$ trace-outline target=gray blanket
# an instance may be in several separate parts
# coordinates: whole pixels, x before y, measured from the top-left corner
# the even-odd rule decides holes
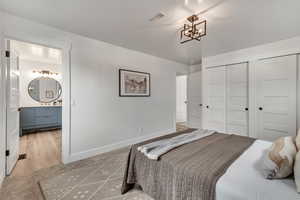
[[[154,142],[144,145],[141,146],[137,148],[140,152],[144,153],[149,159],[158,160],[160,156],[164,154],[173,149],[188,143],[198,140],[202,138],[210,135],[214,133],[216,131],[212,131],[201,129],[191,133],[187,133],[176,136],[169,139],[165,139]]]
[[[139,186],[145,192],[156,200],[215,200],[215,189],[218,179],[225,173],[227,169],[254,141],[254,139],[246,137],[216,133],[196,141],[180,146],[161,156],[158,161],[149,159],[142,153],[137,150],[139,146],[163,139],[170,138],[187,132],[189,131],[185,131],[150,140],[139,144],[133,145],[129,154],[123,182],[122,189],[122,195],[135,186]]]

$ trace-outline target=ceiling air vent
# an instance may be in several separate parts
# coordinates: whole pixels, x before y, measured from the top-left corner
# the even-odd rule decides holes
[[[154,22],[152,21],[156,21],[164,17],[165,15],[161,12],[160,12],[157,14],[148,21]]]

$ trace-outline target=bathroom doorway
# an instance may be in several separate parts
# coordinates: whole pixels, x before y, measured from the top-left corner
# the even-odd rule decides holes
[[[6,90],[6,143],[7,149],[6,156],[6,174],[13,176],[25,176],[43,168],[47,168],[61,163],[62,147],[61,143],[62,117],[62,104],[63,100],[62,93],[62,51],[58,49],[16,40],[6,40],[6,55],[7,60],[6,67],[7,71]]]
[[[186,128],[187,114],[187,75],[180,75],[176,76],[176,126],[177,130],[181,130]]]

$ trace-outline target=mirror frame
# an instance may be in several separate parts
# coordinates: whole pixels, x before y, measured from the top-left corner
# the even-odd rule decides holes
[[[45,77],[41,76],[36,78],[35,78],[29,82],[27,90],[28,94],[31,98],[32,99],[37,102],[42,103],[51,103],[55,101],[61,97],[62,93],[62,88],[61,83],[57,80],[53,78],[49,77]],[[30,94],[30,86],[32,82],[38,79],[40,79],[41,78],[47,78],[55,80],[59,85],[59,92],[57,98],[55,98],[50,101],[41,101],[41,100],[39,101],[33,98]]]

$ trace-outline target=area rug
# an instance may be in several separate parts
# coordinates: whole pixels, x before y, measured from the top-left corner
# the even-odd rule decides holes
[[[81,163],[88,163],[85,161],[81,161],[77,162],[78,167],[73,167],[73,169],[62,173],[53,177],[40,181],[39,184],[45,200],[154,200],[142,192],[137,190],[134,190],[125,195],[121,195],[120,191],[121,191],[122,180],[124,173],[128,151],[114,152],[105,154],[96,158],[90,164],[81,166]]]

